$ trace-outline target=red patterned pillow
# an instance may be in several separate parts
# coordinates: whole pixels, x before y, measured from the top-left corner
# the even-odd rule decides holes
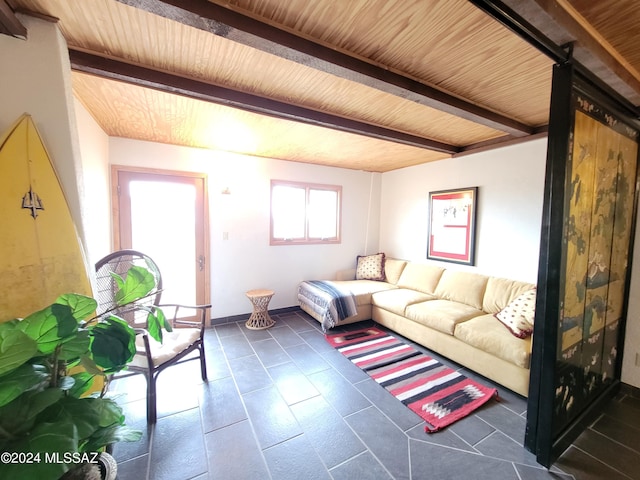
[[[513,335],[519,338],[525,338],[533,333],[533,328],[535,312],[536,294],[536,290],[532,289],[523,293],[510,302],[506,307],[499,312],[494,316],[507,327]]]
[[[368,280],[384,281],[385,279],[384,265],[385,261],[385,253],[378,253],[373,255],[361,256],[357,256],[356,279],[359,280],[363,279]]]

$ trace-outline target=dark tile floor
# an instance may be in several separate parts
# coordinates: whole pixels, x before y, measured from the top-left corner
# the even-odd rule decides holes
[[[491,401],[474,414],[435,434],[425,434],[423,421],[327,344],[316,322],[300,310],[274,316],[277,325],[267,330],[255,331],[246,329],[243,322],[223,324],[207,329],[208,383],[201,382],[197,360],[169,368],[158,379],[158,423],[147,428],[144,378],[138,375],[115,381],[111,389],[125,409],[128,424],[144,432],[140,442],[116,444],[114,451],[121,480],[288,479],[296,480],[443,479],[539,480],[546,479],[640,479],[640,399],[627,390],[612,401],[604,414],[585,431],[550,470],[541,467],[523,446],[526,417],[526,399],[499,387],[501,401]],[[445,359],[432,355],[446,364],[460,368]]]

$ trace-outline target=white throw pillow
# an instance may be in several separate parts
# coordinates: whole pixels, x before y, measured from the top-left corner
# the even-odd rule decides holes
[[[508,305],[499,312],[495,314],[495,317],[508,328],[513,335],[519,338],[525,338],[533,333],[533,327],[535,314],[536,292],[534,288],[523,293],[510,302]]]
[[[385,253],[379,253],[377,254],[362,256],[357,256],[356,279],[359,280],[370,280],[385,281],[385,272],[384,268],[385,262]]]

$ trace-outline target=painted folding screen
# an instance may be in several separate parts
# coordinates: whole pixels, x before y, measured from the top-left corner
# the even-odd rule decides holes
[[[555,69],[549,139],[541,259],[539,273],[538,299],[535,325],[529,412],[535,412],[528,419],[526,445],[537,454],[539,463],[549,466],[580,432],[586,422],[615,392],[619,384],[634,228],[639,131],[637,121],[620,110],[614,102],[582,85],[574,76],[570,65]]]

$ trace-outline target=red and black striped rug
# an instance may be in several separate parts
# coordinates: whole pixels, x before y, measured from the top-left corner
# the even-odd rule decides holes
[[[326,338],[329,343],[367,373],[377,382],[428,423],[424,430],[430,433],[435,432],[468,415],[498,394],[496,389],[483,386],[421,352],[390,334],[375,327],[365,329],[338,334],[327,334]]]

